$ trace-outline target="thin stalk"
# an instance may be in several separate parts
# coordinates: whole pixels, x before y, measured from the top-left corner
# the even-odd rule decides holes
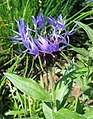
[[[9,0],[7,0],[7,5],[9,11],[10,9]]]
[[[44,71],[43,66],[40,56],[38,56],[40,66],[43,72],[43,69]]]
[[[80,18],[82,19],[82,17],[81,16],[83,16],[83,18],[89,15],[88,14],[84,16],[84,14],[86,14],[87,12],[83,14],[80,14],[82,11],[84,11],[85,9],[89,7],[89,4],[84,7],[83,9],[82,9],[67,20],[68,23],[66,25],[66,27],[73,23],[74,21],[81,20],[79,19]],[[88,11],[89,12],[89,11]],[[80,14],[80,15],[79,15]],[[76,17],[77,16],[77,17]],[[73,19],[74,18],[74,19]]]
[[[34,60],[32,60],[31,68],[29,72],[27,77],[29,77],[30,76],[34,66]]]
[[[26,103],[26,94],[24,94],[24,116],[26,119],[26,112],[27,108]]]
[[[32,100],[31,100],[30,96],[28,96],[29,104],[28,102],[29,106],[29,108],[30,118],[32,115],[31,108],[32,108],[31,104]]]
[[[90,6],[88,5],[90,4],[87,5],[82,9],[75,14],[66,21],[70,21],[71,20],[83,11]]]
[[[90,66],[92,62],[92,58],[90,56],[88,59],[88,64],[87,68],[88,68],[86,80],[86,86],[88,84],[88,80],[90,71]]]
[[[26,57],[26,65],[24,73],[24,77],[26,77],[28,66],[28,54]]]
[[[52,70],[50,68],[49,72],[50,76],[50,85],[52,97],[52,103],[53,111],[56,112],[57,111],[56,102],[55,87],[54,79],[52,75]]]
[[[29,2],[29,0],[28,0],[25,7],[24,6],[23,17],[24,19],[27,11],[27,9]]]

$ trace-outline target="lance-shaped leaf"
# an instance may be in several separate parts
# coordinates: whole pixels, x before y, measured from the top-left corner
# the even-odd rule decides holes
[[[51,99],[51,98],[48,92],[45,92],[43,88],[35,81],[34,80],[22,77],[19,76],[14,74],[8,73],[4,73],[4,74],[14,85],[15,86],[24,93],[32,97],[40,100],[43,101],[49,102]]]
[[[87,25],[83,23],[79,22],[78,21],[78,25],[85,30],[90,40],[93,42],[93,30]]]
[[[49,103],[48,105],[44,103],[43,104],[43,111],[46,118],[47,119],[54,119],[53,115],[52,114],[52,108],[51,110]]]
[[[55,112],[53,112],[54,119],[88,119],[86,118],[83,116],[82,116],[79,114],[75,112],[73,112],[67,109],[63,108],[62,107],[59,111]]]
[[[74,47],[69,50],[72,50],[84,56],[85,57],[89,57],[89,52],[84,48],[80,48]]]
[[[84,114],[84,118],[85,117],[88,119],[93,119],[93,111],[91,110],[87,112]]]

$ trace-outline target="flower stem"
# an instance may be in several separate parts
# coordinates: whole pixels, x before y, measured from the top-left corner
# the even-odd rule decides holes
[[[52,107],[54,112],[58,111],[57,110],[56,103],[56,101],[55,88],[55,86],[54,79],[52,74],[52,70],[51,69],[53,68],[50,68],[49,72],[50,76],[50,86],[52,97]]]

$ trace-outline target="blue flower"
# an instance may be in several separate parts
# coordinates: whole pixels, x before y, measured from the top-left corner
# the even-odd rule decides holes
[[[36,18],[33,16],[32,15],[32,20],[34,25],[34,29],[37,30],[38,25],[43,31],[45,27],[44,19],[42,18],[42,14],[41,13],[39,14],[38,15]]]
[[[53,40],[52,41],[50,40],[46,37],[38,36],[38,40],[35,40],[35,42],[39,48],[39,51],[45,55],[45,54],[49,54],[54,55],[52,53],[59,50],[59,43],[57,41]]]
[[[45,18],[50,25],[55,29],[61,30],[65,30],[66,32],[66,29],[64,23],[62,19],[62,15],[61,14],[57,17],[59,18],[56,20],[52,17],[48,17],[46,16]]]
[[[61,15],[59,15],[57,20],[56,20],[52,17],[48,17],[46,16],[45,18],[48,23],[49,23],[52,28],[51,32],[46,34],[45,35],[44,28],[45,30],[45,25],[44,20],[41,13],[35,18],[36,17],[32,17],[33,22],[34,26],[34,30],[30,29],[27,23],[26,26],[22,18],[18,21],[16,20],[18,27],[19,32],[17,32],[13,30],[13,32],[17,35],[9,38],[13,39],[13,42],[15,42],[19,44],[23,44],[25,46],[26,50],[20,52],[26,52],[35,56],[33,57],[35,58],[40,54],[49,54],[53,56],[54,56],[53,53],[54,52],[60,51],[66,47],[69,43],[69,36],[73,34],[76,31],[74,30],[77,25],[74,26],[70,32],[67,31]],[[35,37],[33,38],[31,34],[30,35],[30,31],[34,32],[35,33]],[[38,28],[39,26],[42,30],[41,34],[39,33],[38,32]],[[61,33],[62,33],[63,30],[65,32],[63,36]]]
[[[31,54],[35,55],[36,58],[39,54],[39,50],[34,41],[32,38],[31,34],[30,36],[29,26],[24,24],[24,23],[23,19],[21,19],[18,21],[16,20],[18,27],[19,32],[17,32],[13,30],[14,33],[16,33],[16,36],[12,37],[9,38],[13,39],[13,42],[15,42],[19,44],[23,44],[25,46],[26,50],[20,52],[27,52]]]

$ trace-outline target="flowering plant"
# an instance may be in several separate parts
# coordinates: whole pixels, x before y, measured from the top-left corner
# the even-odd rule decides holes
[[[52,28],[52,30],[48,33],[46,35],[45,26],[45,22],[42,16],[42,14],[40,14],[35,18],[36,17],[32,17],[33,22],[34,26],[34,29],[30,29],[28,24],[25,25],[25,24],[22,18],[18,21],[16,20],[18,27],[19,32],[13,31],[16,35],[16,36],[9,37],[14,40],[11,41],[18,43],[18,44],[22,44],[24,45],[26,49],[23,51],[20,52],[26,52],[30,54],[34,55],[34,59],[38,57],[41,54],[45,55],[48,54],[52,55],[54,58],[54,52],[60,51],[66,47],[69,43],[69,36],[73,34],[75,32],[74,28],[77,26],[75,25],[70,32],[68,32],[62,19],[62,17],[63,16],[59,15],[57,20],[56,20],[52,17],[47,17],[46,15],[45,19],[50,25]],[[42,101],[43,105],[43,111],[46,118],[47,119],[53,119],[68,118],[68,115],[70,115],[70,119],[71,119],[74,117],[74,119],[80,118],[78,119],[85,119],[84,117],[74,112],[71,112],[71,111],[64,108],[63,108],[66,103],[66,99],[70,93],[70,92],[72,88],[72,84],[73,80],[69,80],[66,82],[65,83],[64,79],[70,78],[74,79],[76,77],[72,74],[76,72],[75,71],[74,69],[66,74],[55,84],[51,69],[49,70],[50,82],[50,89],[51,90],[47,91],[39,85],[36,81],[26,78],[18,76],[14,74],[6,73],[4,73],[7,78],[20,90],[29,96]],[[30,32],[32,32],[31,31],[35,33],[35,34],[34,38]],[[38,27],[40,27],[40,34]],[[62,34],[63,32],[63,36]]]

